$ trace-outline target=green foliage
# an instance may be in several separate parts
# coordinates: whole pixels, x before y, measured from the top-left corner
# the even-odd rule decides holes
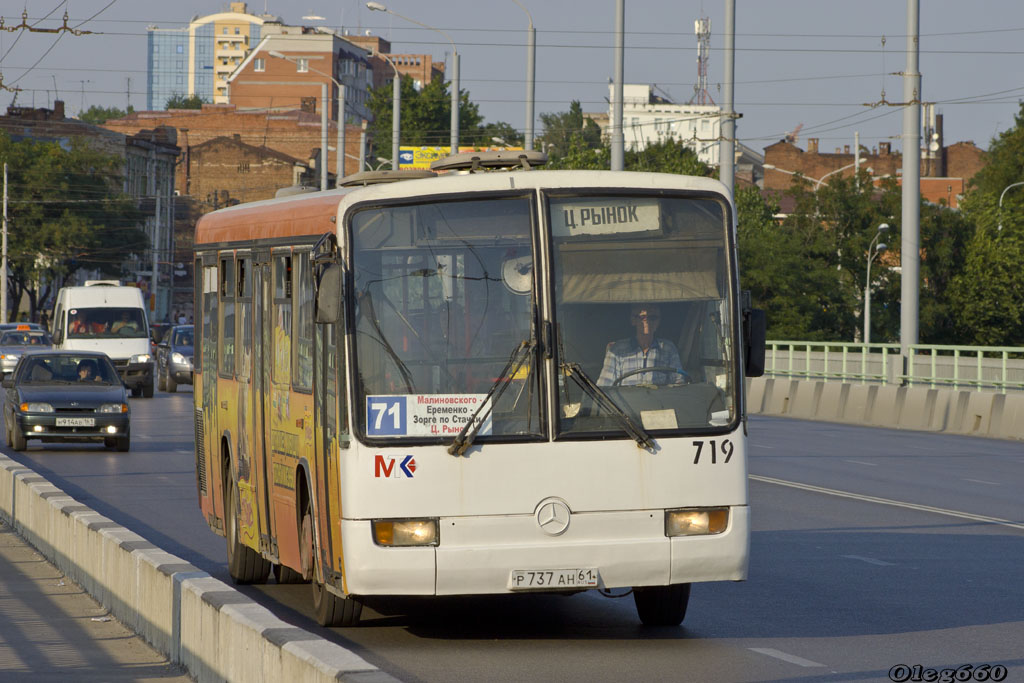
[[[695,151],[681,142],[669,139],[663,142],[649,145],[642,151],[627,151],[624,156],[624,169],[630,171],[644,171],[709,177],[712,172],[708,166],[699,160]]]
[[[603,147],[600,128],[593,120],[584,118],[580,102],[575,100],[570,103],[569,112],[551,113],[541,113],[540,117],[544,130],[537,140],[536,148],[547,153],[552,162],[558,162],[563,157],[569,156],[575,147],[577,152],[582,148],[597,149]],[[557,168],[575,168],[571,166],[558,165]]]
[[[1024,103],[1022,103],[1013,127],[996,136],[990,144],[986,157],[987,165],[972,179],[971,188],[961,205],[966,220],[977,228],[966,245],[963,270],[953,278],[951,309],[955,314],[957,336],[961,344],[1024,346],[1024,324],[1021,317],[1024,306],[1024,286],[1021,274],[1024,252],[1024,185],[1006,189],[1015,183],[1024,182]],[[999,203],[1001,195],[1003,200],[1001,209]]]
[[[127,112],[115,107],[109,107],[109,108],[92,105],[86,110],[80,113],[78,117],[81,121],[95,125],[101,125],[111,119],[122,118],[135,110],[130,105]]]
[[[417,91],[411,78],[403,77],[401,81],[401,110],[400,123],[401,145],[406,146],[449,146],[451,139],[451,92],[447,84],[439,78]],[[368,106],[375,117],[369,128],[372,137],[376,155],[390,157],[392,132],[393,88],[390,84],[385,87],[371,89]],[[459,111],[460,145],[493,145],[487,128],[481,126],[483,119],[479,112],[479,107],[470,101],[467,91],[461,90],[460,94]],[[508,124],[493,124],[499,126]]]
[[[1024,261],[1024,239],[1020,233],[993,234],[989,231],[979,231],[969,243],[964,271],[955,280],[953,289],[959,329],[964,343],[976,345],[1017,346],[1024,344],[1024,280],[1021,276],[1021,265]]]
[[[208,102],[203,98],[195,94],[188,96],[176,93],[169,98],[165,105],[165,109],[169,110],[174,109],[181,109],[200,110],[203,104]]]
[[[148,247],[146,235],[136,227],[142,217],[134,202],[120,192],[122,158],[99,152],[78,138],[71,141],[69,150],[54,142],[41,142],[29,139],[14,142],[4,133],[0,133],[0,158],[8,164],[9,220],[9,299],[15,306],[25,292],[35,313],[35,303],[45,298],[78,269],[99,269],[105,274],[120,276],[124,260],[132,254],[143,254]]]

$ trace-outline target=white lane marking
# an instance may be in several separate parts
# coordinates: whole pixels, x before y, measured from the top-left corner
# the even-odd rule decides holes
[[[816,667],[825,667],[826,665],[793,655],[788,654],[773,648],[748,648],[752,651],[807,668]]]
[[[768,477],[756,475],[749,475],[750,479],[763,482],[831,495],[869,502],[894,506],[948,516],[1000,525],[1018,529],[1024,530],[1024,524],[1013,522],[1009,520],[923,505],[858,494]]]
[[[996,482],[987,481],[968,478],[963,478],[964,481],[966,481],[983,484],[995,486],[1000,486],[1000,484]]]
[[[878,560],[873,558],[855,555],[844,555],[840,557],[862,561],[871,564],[879,566],[894,566],[894,563]]]
[[[846,459],[847,462],[864,465],[867,466],[877,466],[877,463],[874,463],[856,460],[848,459]]]

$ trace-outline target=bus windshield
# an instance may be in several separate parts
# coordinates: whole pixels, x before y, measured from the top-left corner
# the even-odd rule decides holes
[[[403,437],[449,442],[472,422],[477,440],[538,438],[542,433],[536,349],[531,199],[527,196],[366,208],[356,213],[352,220],[356,372],[361,432],[369,437]],[[523,355],[524,341],[530,351]]]
[[[557,346],[558,388],[557,432],[562,436],[595,436],[626,432],[646,446],[646,431],[715,429],[731,423],[735,417],[733,348],[728,255],[729,218],[725,203],[719,199],[669,197],[573,195],[551,197],[548,212],[552,238]]]

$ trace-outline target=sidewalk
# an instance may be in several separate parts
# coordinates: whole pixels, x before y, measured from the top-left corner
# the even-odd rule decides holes
[[[30,680],[34,683],[54,681],[167,681],[184,683],[192,680],[179,667],[173,666],[139,637],[112,618],[96,601],[49,563],[0,519],[0,682]]]

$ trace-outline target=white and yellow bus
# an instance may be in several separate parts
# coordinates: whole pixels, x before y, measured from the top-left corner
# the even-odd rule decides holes
[[[364,596],[501,594],[520,592],[631,589],[644,624],[679,624],[685,615],[692,582],[746,579],[750,536],[743,380],[763,366],[763,314],[745,309],[739,296],[734,212],[727,189],[712,179],[645,173],[528,170],[503,168],[351,187],[235,206],[202,217],[195,233],[197,355],[195,389],[197,479],[201,509],[212,529],[226,537],[230,575],[239,582],[310,580],[317,619],[324,625],[356,625]],[[454,158],[448,168],[482,165]]]

